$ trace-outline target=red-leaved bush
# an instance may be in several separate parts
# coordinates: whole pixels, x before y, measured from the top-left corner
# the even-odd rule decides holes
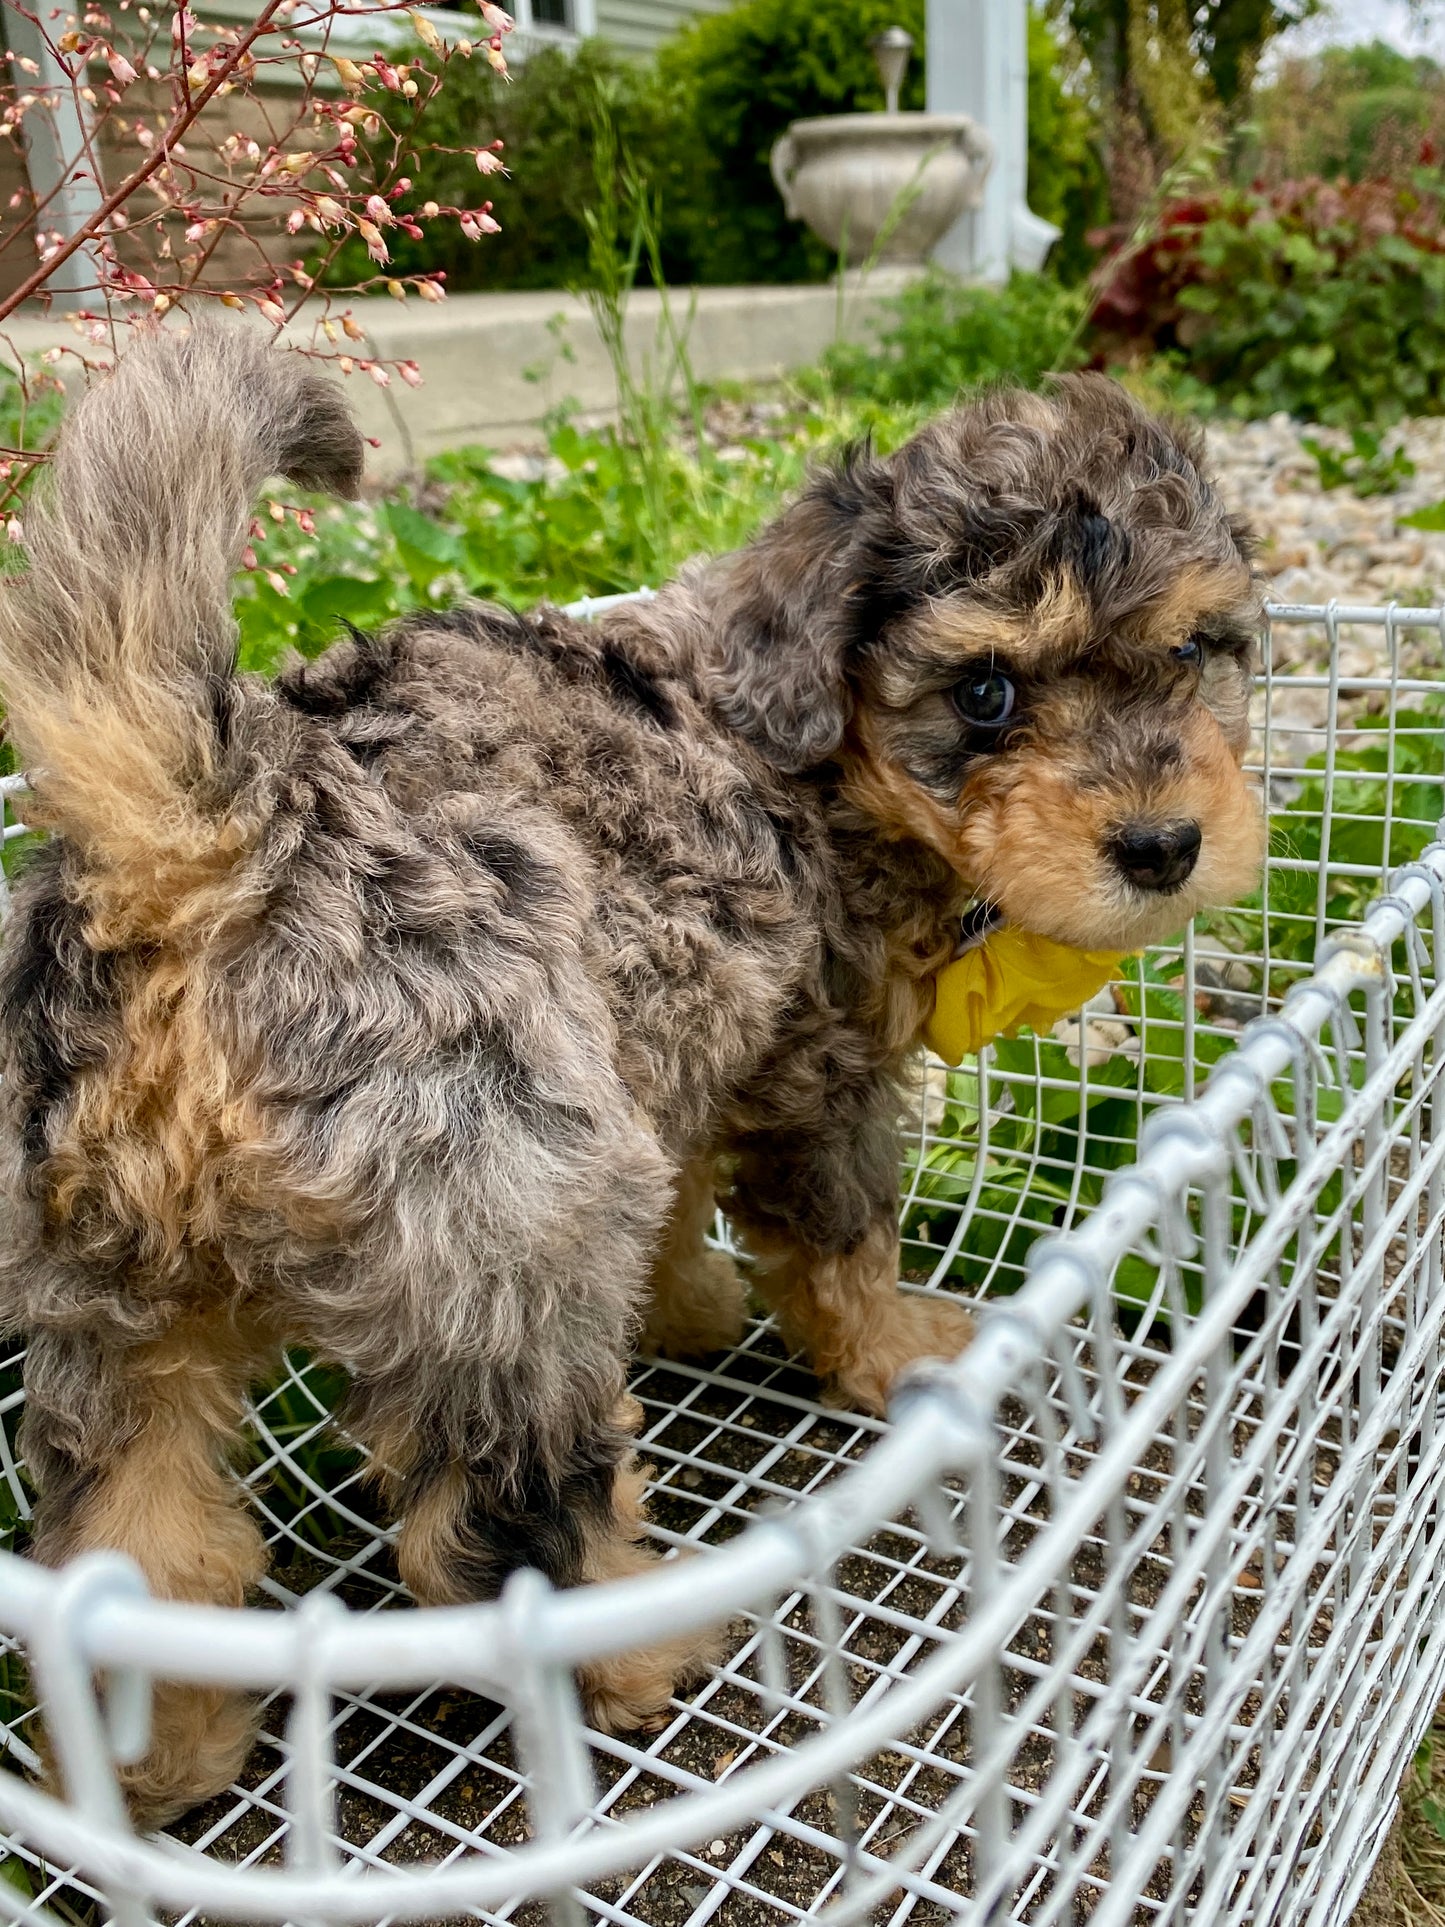
[[[1168,202],[1143,240],[1112,257],[1097,287],[1090,319],[1091,340],[1101,359],[1131,353],[1174,353],[1191,373],[1248,414],[1282,408],[1305,418],[1350,423],[1445,407],[1445,176],[1428,144],[1407,181],[1330,182],[1316,179],[1245,189],[1221,187]]]

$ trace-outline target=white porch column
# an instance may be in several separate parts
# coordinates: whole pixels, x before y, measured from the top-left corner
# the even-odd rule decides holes
[[[45,202],[38,225],[67,239],[101,206],[102,189],[91,168],[88,150],[92,128],[85,105],[76,97],[65,71],[40,29],[17,8],[7,8],[4,26],[9,49],[34,60],[41,72],[30,84],[36,93],[56,98],[53,112],[32,108],[23,122],[26,167],[30,186],[38,200]],[[98,262],[85,246],[60,267],[47,285],[53,309],[75,309],[88,300],[97,304]],[[18,78],[12,66],[8,78]]]
[[[1027,206],[1027,0],[927,0],[927,107],[930,112],[968,114],[990,132],[996,153],[980,209],[965,213],[934,250],[934,259],[942,266],[970,278],[1002,282],[1012,267],[1039,268],[1059,230],[1032,213]]]

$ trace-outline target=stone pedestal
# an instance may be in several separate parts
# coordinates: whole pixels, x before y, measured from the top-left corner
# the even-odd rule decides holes
[[[940,236],[952,227],[961,211],[978,205],[992,155],[988,138],[969,117],[894,112],[812,118],[794,122],[772,149],[771,169],[789,218],[804,221],[850,268],[874,262],[922,266]]]

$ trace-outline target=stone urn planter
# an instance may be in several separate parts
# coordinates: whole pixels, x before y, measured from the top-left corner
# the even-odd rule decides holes
[[[772,149],[771,168],[789,217],[801,220],[851,267],[874,260],[896,266],[922,266],[934,246],[964,211],[979,206],[993,154],[988,134],[968,116],[904,112],[872,112],[795,121]]]

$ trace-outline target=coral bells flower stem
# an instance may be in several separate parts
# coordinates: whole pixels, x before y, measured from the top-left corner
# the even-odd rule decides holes
[[[147,180],[168,162],[171,149],[195,121],[202,110],[244,64],[254,43],[267,31],[287,0],[266,0],[253,23],[232,44],[207,83],[174,118],[164,135],[140,166],[105,197],[98,208],[0,304],[1,322],[52,279],[58,267],[107,230],[112,218]]]

